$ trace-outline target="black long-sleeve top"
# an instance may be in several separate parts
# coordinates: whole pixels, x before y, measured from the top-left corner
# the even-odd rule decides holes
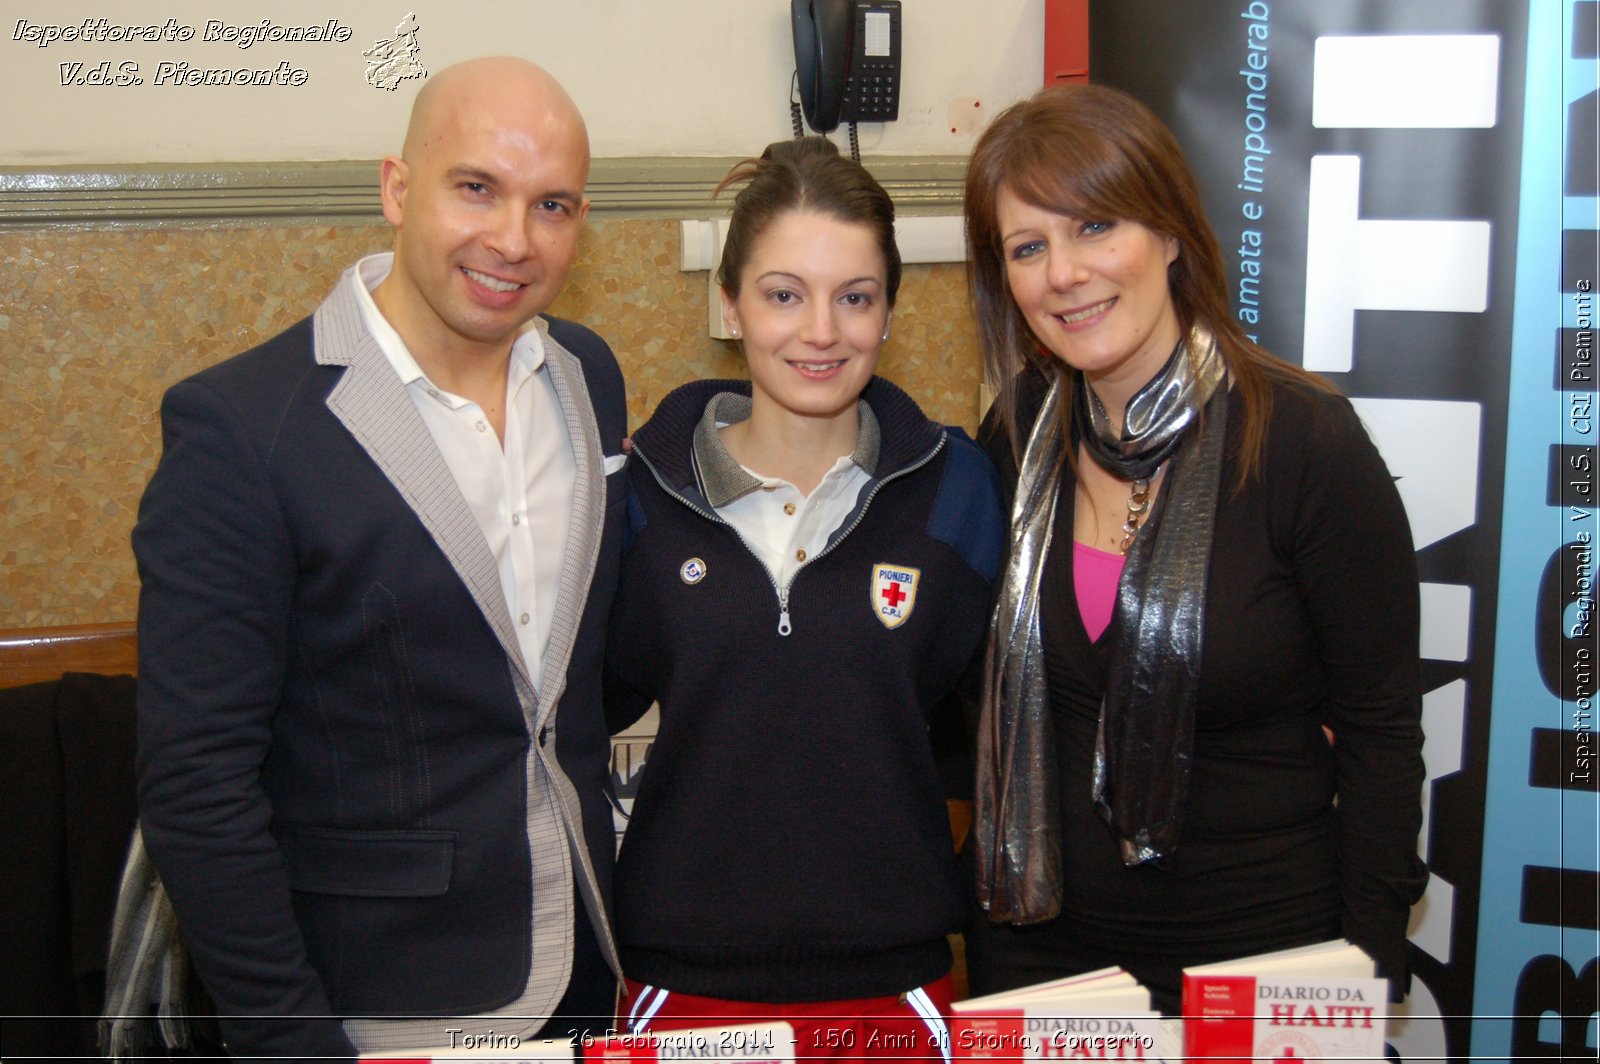
[[[1074,477],[1066,470],[1043,581],[1041,628],[1058,749],[1065,864],[1064,914],[1053,923],[1015,933],[1002,928],[977,949],[977,982],[987,988],[1041,978],[1053,947],[1091,963],[1122,963],[1173,988],[1184,966],[1344,936],[1364,947],[1389,975],[1404,975],[1407,913],[1427,880],[1416,850],[1422,780],[1417,573],[1406,514],[1386,467],[1346,399],[1278,384],[1259,475],[1234,494],[1241,417],[1231,413],[1207,589],[1193,764],[1183,831],[1175,852],[1160,866],[1124,867],[1114,834],[1095,811],[1090,796],[1096,726],[1110,660],[1105,638],[1092,644],[1078,613],[1072,571]],[[1015,488],[1016,466],[1003,433],[988,432],[985,440],[1009,494]],[[1010,949],[1028,955],[1016,965]]]

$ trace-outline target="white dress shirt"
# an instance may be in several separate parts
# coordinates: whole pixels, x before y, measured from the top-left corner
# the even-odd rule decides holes
[[[545,686],[541,668],[560,586],[576,472],[576,460],[556,393],[545,366],[543,322],[534,321],[514,340],[507,368],[504,446],[479,405],[433,385],[369,294],[389,274],[393,254],[385,252],[360,259],[354,272],[357,299],[371,334],[395,369],[439,449],[498,564],[500,583],[526,667],[537,688]]]
[[[802,494],[794,484],[781,478],[769,477],[740,464],[742,468],[760,483],[758,488],[717,509],[717,513],[735,528],[755,555],[768,567],[778,588],[788,587],[800,567],[826,547],[830,536],[839,529],[855,506],[861,488],[872,478],[846,454],[837,460],[810,495]]]
[[[786,589],[804,564],[820,553],[853,512],[861,492],[872,480],[879,446],[879,431],[875,416],[865,403],[858,403],[860,426],[855,452],[839,457],[808,496],[786,479],[766,476],[735,461],[716,430],[749,418],[750,399],[731,392],[714,397],[696,431],[694,443],[697,464],[703,474],[715,471],[705,486],[708,499],[719,516],[731,525],[772,576],[776,589]],[[742,476],[728,474],[730,467],[740,469]]]

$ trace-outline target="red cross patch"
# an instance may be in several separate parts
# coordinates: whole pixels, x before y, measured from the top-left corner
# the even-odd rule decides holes
[[[886,628],[893,629],[905,622],[911,614],[915,603],[917,585],[921,570],[887,563],[878,563],[872,567],[871,602],[873,613]]]

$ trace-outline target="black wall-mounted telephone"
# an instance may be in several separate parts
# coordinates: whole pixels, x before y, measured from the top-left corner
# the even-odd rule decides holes
[[[832,132],[841,122],[894,121],[898,116],[901,51],[901,5],[899,0],[790,0],[800,102],[807,124],[818,133]]]

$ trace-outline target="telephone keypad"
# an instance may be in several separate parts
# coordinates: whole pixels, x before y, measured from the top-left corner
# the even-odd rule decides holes
[[[845,86],[840,115],[842,121],[868,122],[893,121],[898,118],[900,71],[900,51],[901,15],[899,2],[872,4],[874,22],[867,25],[866,5],[859,5],[857,15],[865,24],[858,25],[851,74]],[[886,13],[888,17],[887,23],[881,21]]]

